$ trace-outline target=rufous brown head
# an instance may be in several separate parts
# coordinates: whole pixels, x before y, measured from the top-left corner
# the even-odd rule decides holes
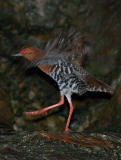
[[[36,61],[40,59],[41,59],[41,58],[43,55],[43,51],[42,50],[32,46],[28,46],[23,48],[22,48],[18,54],[12,55],[15,56],[22,56],[31,61]]]

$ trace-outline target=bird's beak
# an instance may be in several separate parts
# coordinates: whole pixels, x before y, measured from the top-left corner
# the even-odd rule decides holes
[[[14,56],[21,56],[21,53],[16,53],[18,54],[11,55]]]

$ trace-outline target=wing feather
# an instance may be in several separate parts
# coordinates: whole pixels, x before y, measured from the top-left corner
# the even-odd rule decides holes
[[[54,39],[49,41],[48,42],[45,48],[45,53],[43,57],[36,62],[37,66],[38,64],[42,65],[46,64],[53,65],[57,63],[59,61],[57,60],[68,61],[78,66],[82,65],[82,61],[84,56],[85,55],[89,54],[91,52],[91,48],[89,44],[86,39],[87,38],[85,34],[81,34],[80,32],[77,32],[72,29],[71,29],[67,32],[63,32],[57,33]]]

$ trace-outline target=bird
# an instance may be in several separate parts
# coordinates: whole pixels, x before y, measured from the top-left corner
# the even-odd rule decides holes
[[[66,97],[67,100],[69,104],[69,113],[67,121],[65,128],[65,131],[69,133],[70,129],[69,127],[73,111],[72,96],[72,94],[76,94],[80,95],[80,96],[89,91],[90,92],[106,92],[110,94],[114,93],[113,92],[112,88],[107,84],[102,81],[97,79],[84,69],[83,64],[83,60],[85,55],[87,55],[91,53],[90,45],[86,39],[86,35],[71,29],[67,32],[59,32],[56,36],[56,37],[48,41],[45,47],[45,49],[41,49],[34,46],[26,46],[21,49],[19,53],[18,53],[13,56],[22,56],[30,61],[33,66],[36,66],[42,71],[53,79],[57,83],[59,90],[60,94],[60,98],[59,102],[55,104],[36,111],[25,112],[24,114],[28,116],[29,115],[38,115],[46,113],[49,110],[62,105],[64,104],[64,98]]]

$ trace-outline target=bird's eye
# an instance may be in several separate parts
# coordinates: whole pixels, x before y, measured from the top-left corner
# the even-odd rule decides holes
[[[26,53],[26,49],[23,49],[22,52],[22,54],[25,54]]]
[[[27,53],[27,49],[22,49],[21,54],[24,55]]]
[[[31,54],[31,50],[28,48],[24,48],[23,50],[22,48],[21,54],[23,55],[27,54]]]

